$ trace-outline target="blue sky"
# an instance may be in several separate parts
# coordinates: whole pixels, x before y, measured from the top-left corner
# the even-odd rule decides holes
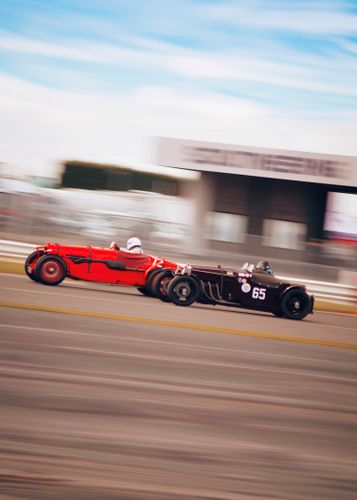
[[[0,159],[32,172],[45,173],[60,159],[74,158],[113,162],[128,161],[155,162],[154,137],[163,135],[246,145],[353,155],[357,154],[357,0],[237,0],[233,1],[193,0],[0,0]]]

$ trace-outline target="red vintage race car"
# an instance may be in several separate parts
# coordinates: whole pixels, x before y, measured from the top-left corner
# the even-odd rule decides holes
[[[164,270],[174,270],[181,266],[162,258],[143,254],[134,254],[120,249],[116,246],[108,248],[85,246],[70,246],[53,243],[47,243],[42,246],[38,246],[35,251],[28,256],[25,263],[25,272],[31,280],[47,285],[57,285],[67,278],[110,284],[133,286],[145,295],[153,295],[153,287],[156,276]]]

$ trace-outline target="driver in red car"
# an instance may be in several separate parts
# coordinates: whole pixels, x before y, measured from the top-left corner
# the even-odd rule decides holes
[[[126,248],[118,247],[117,243],[114,241],[111,243],[110,248],[127,252],[138,254],[142,254],[144,253],[141,246],[141,240],[137,237],[132,237],[128,239],[127,243]]]
[[[137,237],[132,237],[128,239],[127,243],[126,250],[132,253],[141,254],[143,254],[144,253],[141,246],[141,240]]]

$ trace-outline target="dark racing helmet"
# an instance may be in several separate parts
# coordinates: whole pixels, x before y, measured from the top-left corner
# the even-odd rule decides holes
[[[273,271],[268,261],[264,261],[262,260],[257,263],[256,267],[257,271],[258,269],[263,271],[269,274],[273,275]]]

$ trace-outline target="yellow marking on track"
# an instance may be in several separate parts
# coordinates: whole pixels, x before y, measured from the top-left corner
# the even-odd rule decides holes
[[[315,302],[314,309],[315,311],[345,315],[350,316],[357,316],[357,306],[353,304],[343,304],[325,301],[316,299]]]
[[[319,339],[292,336],[263,332],[250,331],[238,329],[220,327],[183,322],[136,316],[129,316],[111,313],[105,313],[46,306],[30,304],[16,303],[0,301],[0,307],[4,307],[37,311],[44,312],[55,313],[112,320],[155,325],[209,332],[221,333],[245,336],[273,340],[277,340],[310,345],[315,345],[353,350],[357,350],[357,344],[353,343]]]

